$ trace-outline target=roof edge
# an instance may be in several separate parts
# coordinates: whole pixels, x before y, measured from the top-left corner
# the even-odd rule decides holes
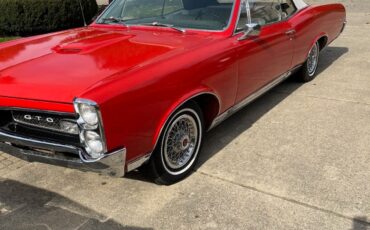
[[[308,4],[303,1],[305,0],[294,0],[294,2],[298,10],[302,9],[308,6]]]

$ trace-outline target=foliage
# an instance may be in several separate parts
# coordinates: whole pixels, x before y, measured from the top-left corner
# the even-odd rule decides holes
[[[16,37],[0,37],[0,42],[3,42],[12,40],[18,38]]]
[[[14,35],[18,36],[31,35],[49,32],[82,26],[83,26],[83,20],[79,0],[0,0],[0,35]],[[89,22],[95,15],[98,9],[96,0],[81,0],[86,18]]]

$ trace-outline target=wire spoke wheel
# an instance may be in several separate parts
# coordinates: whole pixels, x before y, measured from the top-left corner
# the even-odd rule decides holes
[[[308,53],[307,58],[305,62],[299,70],[297,75],[297,80],[298,80],[305,83],[309,82],[315,79],[318,66],[319,62],[320,50],[321,52],[320,46],[320,42],[316,41],[311,48]],[[322,45],[324,48],[326,43],[322,43]],[[325,42],[325,39],[320,41]]]
[[[315,73],[318,65],[319,57],[319,48],[317,43],[315,43],[315,44],[310,51],[308,56],[307,63],[307,68],[309,76],[313,76]]]
[[[204,130],[205,130],[202,110],[196,102],[189,101],[171,115],[163,127],[158,144],[145,168],[149,176],[151,176],[157,184],[164,184],[169,185],[177,182],[188,176],[192,173],[198,159],[202,143]]]
[[[191,116],[187,114],[183,114],[176,119],[171,125],[168,130],[167,135],[165,136],[163,153],[165,162],[168,167],[172,170],[176,170],[180,169],[189,163],[193,156],[196,150],[198,139],[199,132],[196,120]]]

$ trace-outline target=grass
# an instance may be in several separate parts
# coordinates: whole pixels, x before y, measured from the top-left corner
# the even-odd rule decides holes
[[[0,42],[3,42],[11,40],[18,38],[16,37],[0,37]]]

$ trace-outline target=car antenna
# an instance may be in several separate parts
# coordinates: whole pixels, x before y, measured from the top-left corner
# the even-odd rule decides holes
[[[82,0],[78,0],[79,2],[80,7],[83,19],[84,25],[86,28],[87,24],[84,11],[81,1]]]

